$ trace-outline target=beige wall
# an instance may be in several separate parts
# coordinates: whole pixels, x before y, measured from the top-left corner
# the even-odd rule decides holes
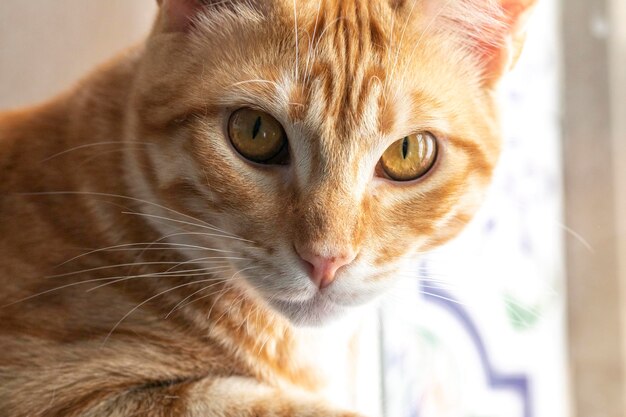
[[[613,18],[612,60],[611,62],[613,93],[612,97],[614,130],[613,138],[614,160],[617,196],[616,201],[616,211],[618,215],[618,245],[619,273],[621,285],[622,303],[622,330],[623,368],[626,372],[626,24],[626,0],[613,0],[612,14]],[[624,407],[626,411],[626,383],[621,394],[624,401]]]
[[[126,46],[141,39],[148,31],[156,9],[156,0],[106,0],[102,1],[88,0],[0,0],[0,109],[28,104],[45,98],[65,88],[89,71],[95,64],[104,60]]]
[[[622,0],[568,0],[564,7],[563,31],[565,45],[564,126],[565,130],[564,147],[566,194],[566,224],[588,241],[593,250],[588,250],[571,239],[567,246],[569,325],[574,415],[578,417],[626,417],[626,70],[626,29],[623,24],[626,19],[626,3]]]

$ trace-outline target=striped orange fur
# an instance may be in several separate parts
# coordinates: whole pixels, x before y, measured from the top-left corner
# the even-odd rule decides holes
[[[351,333],[330,339],[321,327],[379,295],[416,256],[453,238],[473,216],[491,177],[501,147],[495,92],[497,81],[519,55],[529,0],[232,0],[228,1],[160,0],[161,10],[149,39],[102,66],[68,92],[40,106],[0,113],[0,417],[72,416],[357,417],[324,399],[330,390],[350,390],[350,383],[336,389],[337,375],[328,371],[330,358],[348,369]],[[234,110],[249,107],[269,113],[282,124],[289,141],[289,163],[281,166],[255,165],[238,155],[228,140],[227,119]],[[380,175],[379,159],[389,146],[405,136],[426,131],[437,137],[439,152],[435,166],[421,179],[400,184]],[[329,264],[347,252],[342,265],[321,289],[308,278],[319,257]],[[307,262],[303,252],[318,257]]]

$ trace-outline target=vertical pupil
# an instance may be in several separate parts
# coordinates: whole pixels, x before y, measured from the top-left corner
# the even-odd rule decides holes
[[[407,137],[406,136],[403,140],[402,149],[402,153],[403,159],[406,159],[408,152],[409,142],[409,138]]]
[[[256,138],[260,130],[260,129],[262,122],[260,115],[256,120],[253,128],[252,137],[254,139]]]

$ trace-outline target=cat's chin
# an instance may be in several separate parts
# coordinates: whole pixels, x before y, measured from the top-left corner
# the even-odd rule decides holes
[[[288,319],[293,325],[301,327],[319,327],[327,324],[339,319],[345,315],[348,309],[347,307],[336,304],[323,295],[319,293],[310,299],[305,301],[290,301],[277,299],[273,299],[269,302],[273,309]]]

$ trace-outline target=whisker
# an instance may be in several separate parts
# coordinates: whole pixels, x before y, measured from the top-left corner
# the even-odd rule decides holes
[[[167,316],[166,318],[175,311],[175,310],[184,308],[195,302],[209,297],[215,294],[216,293],[210,293],[210,294],[200,297],[189,302],[183,306],[179,308],[177,308],[182,302],[178,304],[175,307]],[[231,281],[238,274],[247,270],[251,270],[261,268],[257,266],[253,267],[245,268],[236,272],[231,278]],[[197,294],[203,291],[205,289],[202,289],[197,291],[190,296],[185,298],[183,301],[185,301]],[[222,281],[226,283],[227,280]],[[209,314],[210,316],[210,312],[209,310]]]
[[[320,34],[320,36],[316,44],[314,49],[314,53],[316,54],[322,39],[324,36],[327,30],[334,24],[342,20],[346,20],[346,18],[344,17],[337,17],[327,24]]]
[[[200,236],[215,237],[230,239],[244,242],[249,243],[257,243],[252,241],[234,236],[227,236],[219,234],[202,232],[176,232],[178,233],[173,233],[165,236],[154,242],[158,242],[168,238],[180,236],[192,236],[196,235]]]
[[[117,264],[111,265],[91,268],[78,271],[74,271],[62,274],[51,275],[43,278],[47,279],[60,278],[65,277],[104,270],[108,269],[128,267],[137,266],[162,265],[173,265],[177,266],[181,265],[181,262],[167,262],[140,262]]]
[[[235,251],[228,251],[203,247],[194,245],[188,245],[176,243],[170,243],[162,242],[158,243],[152,242],[144,242],[142,243],[135,243],[115,245],[99,249],[95,249],[80,255],[78,255],[56,266],[58,268],[79,259],[89,255],[101,252],[112,252],[130,250],[179,250],[181,246],[187,249],[192,249],[215,252],[226,253],[235,253]],[[157,247],[146,246],[145,248],[141,245],[152,245]]]
[[[106,142],[100,142],[80,145],[57,153],[40,161],[40,163],[46,162],[63,155],[82,149],[100,146],[119,144],[134,145],[145,145],[150,146],[154,144],[147,142],[141,142],[119,141],[108,141]]]
[[[391,16],[390,33],[390,38],[389,42],[390,42],[390,47],[388,48],[387,55],[387,67],[391,62],[392,49],[391,45],[392,46],[394,42],[395,24],[395,20],[396,14],[392,12]]]
[[[102,151],[82,159],[80,161],[76,166],[76,168],[81,167],[98,158],[100,158],[106,155],[109,155],[121,152],[125,152],[127,148],[123,149],[117,149],[105,151]],[[137,146],[139,147],[134,147],[134,149],[140,149],[143,147]]]
[[[0,308],[4,308],[26,301],[48,294],[65,289],[80,285],[98,282],[114,280],[129,277],[123,276],[118,276],[114,277],[107,277],[97,278],[75,282],[64,285],[47,290],[41,292],[15,301],[4,305],[0,306]],[[171,274],[166,275],[160,275],[160,277],[181,277],[192,276],[194,275],[185,274],[177,275]],[[152,277],[156,275],[155,273],[151,274],[145,274],[133,276],[133,278],[137,278]],[[207,275],[206,274],[197,274],[200,275]]]
[[[240,305],[242,301],[245,296],[244,294],[239,294],[235,299],[228,308],[226,308],[222,314],[213,322],[216,327],[222,319],[227,316],[227,313],[231,313],[235,305],[235,303],[239,303],[236,305]],[[200,300],[198,299],[193,302]]]
[[[294,29],[295,33],[295,50],[296,54],[295,65],[295,77],[296,83],[299,79],[299,43],[298,22],[297,9],[296,4],[296,0],[293,0],[294,23],[295,27]]]
[[[209,1],[204,1],[204,4],[209,7],[214,7],[222,5],[233,2],[233,0],[222,0],[220,1],[215,1],[207,2]]]
[[[216,292],[219,294],[216,298],[208,312],[206,317],[209,319],[214,308],[221,295],[225,294],[230,288],[227,282],[224,287],[221,291]],[[207,298],[215,294],[216,293],[212,293],[205,296],[201,297],[196,300],[192,301],[194,302],[203,299]]]
[[[264,341],[260,346],[258,351],[257,352],[258,355],[260,355],[263,350],[264,347],[267,343],[271,335],[267,335]],[[273,322],[269,321],[268,322],[264,327],[260,334],[261,335],[263,335]]]
[[[420,289],[420,293],[424,295],[433,297],[441,299],[450,302],[466,307],[467,307],[467,304],[457,300],[447,297],[437,294],[432,293],[427,291],[421,291]]]
[[[104,281],[111,278],[97,278],[93,279],[71,283],[61,286],[50,289],[15,301],[1,306],[0,308],[4,308],[23,302],[57,291],[79,285],[97,282]]]
[[[160,292],[155,295],[150,297],[139,304],[132,309],[123,316],[113,327],[109,332],[103,341],[102,346],[104,346],[110,337],[114,332],[121,324],[127,318],[144,305],[151,301],[172,291],[189,286],[194,285],[205,282],[209,282],[212,280],[199,280],[179,285]]]
[[[206,229],[222,233],[226,236],[233,237],[238,237],[233,234],[211,225],[207,226],[203,225],[199,225],[194,223],[178,220],[156,215],[136,212],[125,211],[121,214],[133,215],[143,217],[153,218],[168,221],[192,226]],[[246,240],[241,238],[240,238],[242,240]],[[247,241],[253,243],[255,242]]]
[[[231,84],[231,87],[239,86],[244,85],[250,83],[267,83],[273,85],[278,88],[280,86],[275,82],[270,80],[260,79],[249,79],[251,80],[246,80],[238,82]]]
[[[142,246],[137,247],[121,248],[105,249],[101,249],[101,251],[106,252],[125,252],[125,251],[129,252],[141,250],[144,251],[179,251],[180,249],[177,245],[171,244],[172,247],[166,245],[171,245],[164,243],[165,247],[140,247]],[[204,251],[211,250],[206,248],[199,246],[198,247],[186,248],[187,249],[197,251]],[[232,253],[236,253],[236,251],[231,251]],[[236,257],[231,259],[237,259]]]
[[[99,289],[119,283],[141,278],[159,278],[164,277],[169,278],[176,277],[180,277],[184,278],[188,277],[203,276],[214,274],[224,271],[229,271],[229,267],[222,266],[220,267],[216,267],[183,271],[174,271],[167,273],[158,273],[137,275],[115,278],[110,282],[105,283],[89,289],[85,292],[92,292]],[[215,277],[214,280],[223,280],[223,278]]]
[[[185,308],[191,303],[183,305],[183,304],[197,294],[222,283],[224,283],[220,281],[204,287],[194,292],[188,296],[183,299],[172,308],[164,318],[167,320],[173,313],[179,309]],[[203,298],[208,298],[215,293],[212,293],[202,297]],[[195,302],[196,300],[191,301]]]
[[[595,253],[595,251],[590,243],[581,235],[566,225],[559,222],[556,223],[567,233],[578,241],[591,253]]]
[[[309,36],[307,61],[305,71],[305,77],[308,83],[312,75],[312,65],[309,69],[310,64],[312,55],[314,55],[314,51],[311,48],[314,42],[320,15],[321,9],[321,0],[318,4],[318,8],[314,28],[313,35]]]
[[[142,257],[145,252],[155,245],[162,243],[161,241],[165,240],[172,237],[181,236],[201,235],[204,236],[216,237],[232,239],[250,243],[254,244],[254,242],[234,236],[226,236],[219,234],[210,233],[202,232],[176,232],[178,233],[173,233],[162,237],[150,243],[148,247],[136,256],[136,259]],[[234,253],[234,250],[229,252]],[[209,257],[204,259],[210,259]],[[169,269],[176,268],[173,267]]]
[[[197,258],[181,262],[180,262],[176,265],[168,269],[167,272],[171,271],[180,266],[189,264],[194,263],[206,263],[202,261],[212,261],[209,263],[214,264],[230,264],[229,260],[232,260],[230,259],[220,259],[225,257],[218,257],[216,260],[215,257],[203,257],[201,258]]]
[[[182,216],[191,220],[199,222],[207,226],[214,227],[214,226],[202,220],[167,207],[162,205],[139,198],[110,193],[106,193],[82,191],[51,191],[49,192],[16,193],[16,195],[33,196],[42,196],[65,195],[82,195],[102,197],[118,198],[141,203],[160,208],[178,215]],[[197,226],[199,224],[193,224]]]
[[[133,279],[146,278],[163,278],[182,277],[205,276],[209,273],[216,273],[212,270],[222,268],[226,271],[230,269],[230,266],[221,266],[217,267],[201,268],[189,270],[164,272],[158,272],[134,275],[130,276],[123,275],[117,276],[96,278],[74,282],[70,283],[47,290],[38,293],[27,297],[22,298],[13,302],[0,306],[0,308],[4,308],[26,301],[48,294],[65,289],[81,285],[106,281],[116,281],[87,290],[88,293],[102,287],[124,281]],[[246,258],[237,258],[243,260],[250,260]],[[224,278],[215,278],[219,280]]]
[[[396,49],[396,54],[395,59],[390,75],[390,79],[393,79],[394,74],[398,63],[400,52],[404,39],[408,25],[411,20],[411,18],[418,0],[414,0],[410,11],[404,26],[402,30],[400,39],[398,43],[398,47]]]

